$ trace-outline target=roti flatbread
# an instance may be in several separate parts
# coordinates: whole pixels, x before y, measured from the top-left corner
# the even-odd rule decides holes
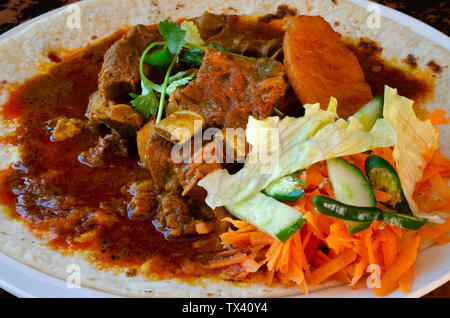
[[[229,1],[203,0],[194,1],[120,0],[91,0],[77,3],[80,14],[80,23],[79,28],[70,23],[71,15],[78,9],[69,11],[64,8],[35,23],[30,24],[19,32],[10,37],[4,37],[0,42],[0,67],[2,71],[0,78],[0,104],[4,104],[9,98],[11,89],[40,73],[46,72],[54,63],[47,58],[50,51],[61,51],[67,54],[108,36],[120,29],[125,29],[137,24],[151,25],[168,18],[175,20],[200,16],[205,10],[219,14],[237,14],[259,16],[274,12],[278,6],[283,4],[297,9],[297,14],[308,15],[320,15],[331,24],[336,31],[351,39],[368,38],[377,42],[383,49],[383,56],[389,60],[395,59],[400,60],[410,55],[414,56],[419,69],[428,69],[427,64],[431,61],[440,66],[440,72],[436,74],[434,96],[423,105],[430,110],[437,108],[448,109],[449,91],[449,56],[447,50],[388,19],[381,17],[380,28],[368,28],[367,20],[372,13],[348,1],[336,0],[297,1],[293,0],[279,1],[263,0],[253,1],[233,0]],[[280,286],[267,287],[262,283],[229,282],[216,279],[200,279],[194,284],[174,279],[153,281],[140,274],[129,278],[121,268],[106,271],[98,268],[90,262],[88,253],[78,252],[72,255],[63,255],[51,249],[45,244],[45,240],[39,240],[20,222],[10,219],[4,207],[0,211],[0,251],[24,263],[51,275],[65,280],[68,276],[67,269],[70,264],[77,264],[81,269],[82,285],[125,296],[178,297],[272,297],[297,295],[301,292],[297,286],[288,287]],[[450,144],[446,141],[450,136],[449,127],[440,129],[441,150],[446,155],[450,155]],[[16,149],[3,149],[0,159],[4,168],[17,157]],[[2,126],[3,136],[14,130],[14,123]],[[339,284],[331,282],[315,288],[309,288],[310,292]]]

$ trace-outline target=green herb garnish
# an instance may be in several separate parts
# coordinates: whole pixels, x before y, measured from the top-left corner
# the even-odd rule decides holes
[[[229,50],[219,46],[205,46],[196,26],[192,21],[184,21],[180,26],[174,22],[165,19],[158,24],[159,33],[163,36],[164,41],[151,43],[146,49],[141,56],[139,69],[141,78],[141,86],[142,92],[140,95],[132,93],[129,94],[133,99],[131,102],[136,111],[143,115],[147,120],[157,112],[156,123],[161,120],[166,94],[171,94],[177,87],[188,84],[195,76],[194,72],[186,77],[186,72],[180,72],[172,76],[170,74],[174,65],[178,61],[183,46],[191,50],[181,55],[184,62],[191,63],[197,66],[201,65],[204,55],[203,51],[209,48],[213,48],[228,52],[233,55],[240,56],[252,61],[257,59],[229,52]],[[143,71],[143,63],[145,62],[152,66],[157,66],[161,68],[167,68],[164,81],[161,85],[154,83],[146,77]],[[150,54],[147,53],[156,46],[163,46],[163,48],[155,51]],[[159,103],[155,92],[160,94]]]
[[[172,57],[172,56],[167,46],[163,47],[165,48],[156,51],[144,57],[144,61],[148,64],[152,66],[158,66],[161,68],[165,68],[171,63]]]
[[[133,99],[131,103],[137,112],[144,116],[147,120],[157,111],[158,107],[158,102],[155,94],[153,90],[153,86],[156,85],[146,77],[143,71],[143,65],[145,57],[150,50],[154,47],[158,45],[164,45],[166,42],[154,42],[149,45],[141,56],[139,69],[141,78],[141,87],[142,91],[140,96],[131,92],[130,95]]]
[[[166,91],[166,94],[171,94],[174,90],[180,86],[188,84],[191,80],[195,78],[195,73],[191,73],[190,75],[186,76],[187,71],[181,71],[174,75],[169,77],[168,84]],[[155,84],[152,87],[155,92],[162,93],[163,89],[163,85],[159,85]]]
[[[179,54],[186,42],[185,38],[186,34],[186,31],[182,30],[180,26],[174,22],[168,20],[164,20],[159,23],[158,27],[159,31],[165,40],[168,48],[171,54]]]
[[[278,108],[274,107],[274,108],[273,110],[276,115],[280,117],[284,117],[284,113],[279,110]]]
[[[202,63],[202,62],[204,55],[203,51],[202,51],[199,49],[194,49],[187,51],[182,57],[182,61],[187,63],[192,64],[196,66],[200,66]]]
[[[184,78],[178,74],[169,82],[171,78],[170,74],[174,64],[178,60],[179,54],[185,43],[186,31],[182,30],[177,24],[168,20],[166,20],[159,23],[158,28],[165,41],[163,42],[154,42],[149,45],[143,53],[141,57],[139,71],[140,71],[142,92],[140,96],[131,92],[130,95],[133,99],[131,103],[137,112],[141,113],[148,121],[149,117],[157,112],[157,124],[161,119],[166,93],[172,93],[178,86],[187,84],[194,77],[192,74]],[[154,83],[146,77],[143,71],[143,63],[145,62],[153,66],[157,66],[163,68],[168,66],[165,77],[164,82],[160,85]],[[156,46],[161,46],[162,44],[164,48],[156,51],[151,54],[147,55],[150,50]],[[156,99],[155,91],[161,94],[159,101]]]

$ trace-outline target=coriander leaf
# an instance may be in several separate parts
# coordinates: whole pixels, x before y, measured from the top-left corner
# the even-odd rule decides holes
[[[132,105],[137,112],[141,114],[144,118],[148,120],[151,116],[153,114],[157,111],[158,106],[158,102],[155,95],[153,91],[152,92],[146,95],[141,95],[131,96],[134,98],[131,102]]]
[[[152,82],[146,78],[143,77],[141,81],[142,94],[138,95],[133,93],[128,94],[134,99],[130,102],[137,112],[144,116],[144,118],[148,120],[157,110],[158,106],[158,102],[155,94],[152,88]]]
[[[204,53],[199,49],[193,49],[189,51],[188,51],[183,55],[182,60],[184,62],[195,65],[195,66],[199,66],[202,64],[203,56],[204,58]]]
[[[188,71],[181,71],[169,77],[169,79],[168,84],[172,84],[171,83],[184,77],[187,72]]]
[[[167,87],[166,92],[169,95],[176,89],[180,86],[182,86],[188,84],[191,80],[195,78],[195,73],[193,73],[188,76],[174,81]]]
[[[227,52],[231,52],[231,50],[227,48],[225,48],[219,45],[209,45],[210,48],[212,48]]]
[[[143,71],[143,66],[144,60],[148,52],[155,46],[164,44],[164,42],[154,42],[146,48],[141,57],[140,62],[139,68],[141,79],[141,86],[142,92],[140,96],[134,93],[128,93],[133,99],[131,103],[135,110],[138,112],[148,120],[152,114],[156,113],[158,106],[158,102],[155,94],[152,87],[154,83],[148,79],[145,75]]]
[[[188,71],[181,71],[176,74],[172,76],[169,77],[167,84],[169,86],[174,82],[179,80],[183,78],[187,72]],[[152,83],[152,86],[151,86],[153,90],[159,93],[162,93],[163,89],[163,85],[162,84],[160,85]]]
[[[152,52],[151,54],[145,56],[144,61],[148,64],[152,66],[157,66],[161,68],[166,68],[170,63],[172,59],[172,57],[167,47],[163,47],[165,48]]]
[[[181,24],[181,28],[186,31],[186,37],[185,35],[186,42],[187,42],[198,45],[204,45],[204,42],[202,38],[196,25],[191,21],[183,21]]]
[[[159,23],[158,27],[161,34],[166,41],[168,49],[171,54],[178,54],[186,42],[185,38],[186,32],[180,28],[177,24],[173,22],[168,20],[164,20]]]

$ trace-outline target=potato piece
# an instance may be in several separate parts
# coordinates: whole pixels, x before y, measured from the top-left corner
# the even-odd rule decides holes
[[[140,159],[141,163],[145,164],[146,166],[147,162],[146,157],[147,145],[149,140],[153,134],[154,132],[154,121],[151,120],[146,124],[137,132],[137,136],[136,140],[137,144],[138,152]]]
[[[337,114],[342,118],[346,118],[353,114],[372,98],[371,89],[365,81],[363,72],[355,55],[345,46],[340,37],[324,19],[318,16],[299,16],[291,22],[284,36],[284,63],[289,80],[298,97],[303,104],[319,102],[324,110],[327,106],[331,95],[338,100]]]
[[[156,125],[156,133],[163,138],[175,144],[178,143],[183,143],[189,140],[197,133],[203,129],[205,125],[205,119],[199,114],[195,112],[187,110],[181,110],[172,113],[167,117]]]

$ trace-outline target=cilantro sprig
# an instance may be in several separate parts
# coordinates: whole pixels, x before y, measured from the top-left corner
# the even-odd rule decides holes
[[[145,58],[150,50],[156,46],[165,44],[165,42],[154,42],[148,46],[141,56],[139,68],[141,79],[141,87],[142,91],[140,96],[131,92],[130,95],[133,99],[131,103],[137,112],[144,116],[147,120],[157,111],[158,107],[158,102],[155,94],[153,89],[154,83],[147,78],[143,70],[143,66]]]
[[[139,70],[141,78],[141,96],[130,92],[130,96],[134,99],[130,102],[138,113],[142,114],[147,120],[157,112],[157,123],[161,120],[162,116],[165,99],[165,95],[174,91],[178,86],[187,84],[193,78],[193,74],[183,77],[186,73],[185,71],[180,77],[180,72],[171,78],[170,74],[175,63],[179,59],[179,54],[185,43],[186,31],[182,30],[177,24],[168,20],[159,23],[158,28],[165,41],[152,42],[144,51],[140,60]],[[164,80],[164,82],[160,85],[153,82],[147,78],[143,70],[144,62],[150,65],[163,68],[168,66]],[[155,51],[150,54],[147,53],[156,46],[163,46],[163,48]],[[159,103],[155,92],[160,93]]]
[[[136,111],[143,115],[147,120],[157,112],[156,123],[161,120],[165,101],[165,96],[172,93],[177,87],[188,84],[194,78],[195,74],[186,75],[188,72],[180,72],[170,77],[170,75],[175,63],[179,60],[180,54],[183,48],[187,48],[191,50],[182,56],[183,61],[191,63],[200,67],[204,55],[203,51],[209,48],[214,48],[226,51],[235,56],[242,56],[238,54],[230,52],[222,47],[214,46],[206,46],[195,24],[191,21],[184,21],[180,26],[174,22],[165,19],[158,24],[158,29],[164,40],[152,43],[146,48],[141,57],[140,61],[139,70],[141,78],[141,87],[142,91],[140,95],[132,93],[128,94],[134,99],[131,102]],[[144,62],[152,66],[157,66],[161,68],[167,68],[163,83],[157,84],[148,79],[144,73],[143,68]],[[150,50],[157,46],[162,46],[164,47],[148,54]],[[254,61],[255,58],[244,56],[246,59]],[[159,102],[156,96],[156,92],[160,94]]]

